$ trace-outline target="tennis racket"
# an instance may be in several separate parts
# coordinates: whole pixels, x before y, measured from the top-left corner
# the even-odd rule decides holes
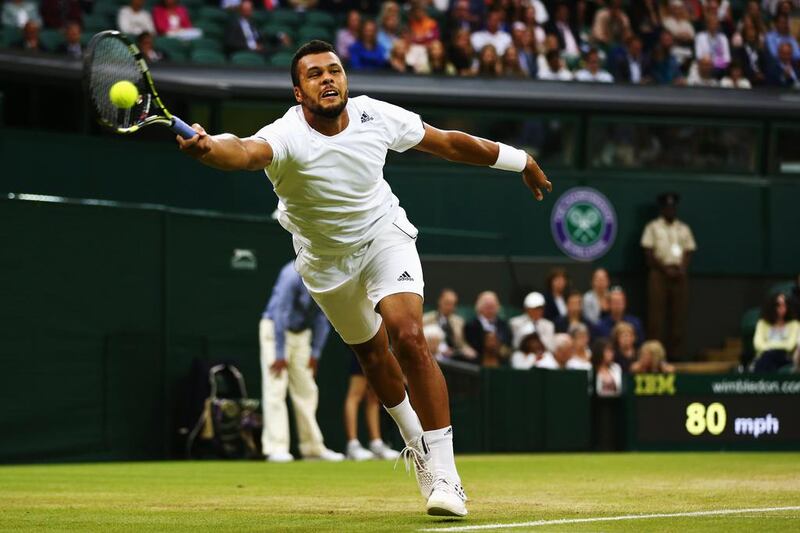
[[[84,59],[83,69],[85,89],[102,125],[118,133],[125,134],[132,133],[152,124],[164,124],[186,140],[197,134],[189,125],[169,112],[160,100],[146,63],[138,48],[119,32],[110,30],[98,33],[89,42]],[[133,106],[125,109],[117,107],[110,100],[109,93],[111,86],[120,81],[129,81],[135,85],[139,93],[139,98]]]

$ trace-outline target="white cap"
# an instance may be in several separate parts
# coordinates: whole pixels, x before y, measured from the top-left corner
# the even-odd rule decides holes
[[[545,301],[544,297],[541,293],[537,292],[531,292],[525,297],[524,302],[524,307],[533,309],[534,308],[542,307],[545,305]]]

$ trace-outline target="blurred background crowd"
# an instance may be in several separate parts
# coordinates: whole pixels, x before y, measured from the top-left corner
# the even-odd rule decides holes
[[[4,0],[0,46],[36,52],[54,52],[78,58],[91,35],[105,29],[118,29],[136,39],[150,62],[162,61],[286,67],[295,47],[316,37],[333,43],[350,70],[588,82],[704,86],[748,89],[759,86],[800,88],[800,0],[411,0],[407,2],[364,0],[158,0],[38,0]]]

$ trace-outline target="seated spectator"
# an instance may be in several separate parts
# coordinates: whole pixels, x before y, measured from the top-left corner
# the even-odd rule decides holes
[[[654,83],[661,85],[682,85],[686,83],[682,73],[679,62],[672,52],[673,46],[673,39],[672,34],[665,30],[662,30],[658,43],[652,51],[648,68],[648,77],[652,79]]]
[[[697,34],[695,42],[695,57],[700,58],[709,57],[716,72],[720,73],[726,70],[731,60],[730,48],[727,36],[720,30],[718,17],[713,13],[706,16],[706,30]]]
[[[545,30],[548,35],[556,35],[558,43],[558,48],[567,58],[578,58],[581,54],[581,45],[580,32],[572,26],[570,19],[570,7],[566,2],[560,1],[556,6],[554,16],[545,27]]]
[[[252,23],[253,5],[251,0],[242,0],[238,9],[238,15],[230,20],[225,30],[224,41],[226,53],[230,54],[240,51],[246,51],[261,52],[264,50],[263,39],[256,25]]]
[[[666,352],[661,342],[657,340],[651,340],[643,343],[640,348],[637,360],[630,365],[630,373],[673,373],[675,370],[674,366],[670,364],[666,361]]]
[[[401,73],[413,73],[414,71],[412,66],[408,64],[407,60],[408,52],[408,42],[403,38],[395,40],[395,41],[389,56],[389,66],[393,71]]]
[[[456,70],[457,74],[462,76],[471,75],[475,67],[474,50],[471,44],[469,31],[465,29],[458,29],[452,39],[448,54]]]
[[[521,22],[515,22],[512,31],[512,47],[515,48],[521,69],[527,77],[536,77],[537,71],[537,61],[536,46],[531,37],[531,33],[527,27]]]
[[[755,350],[755,358],[752,366],[755,372],[772,372],[777,371],[791,364],[795,352],[800,344],[800,324],[787,303],[787,297],[783,294],[777,294],[769,297],[763,306],[761,316],[757,323],[753,341],[753,346]]]
[[[386,59],[386,52],[377,41],[377,24],[372,20],[366,20],[362,25],[360,37],[356,42],[352,44],[349,51],[350,67],[353,71],[360,70],[365,71],[386,69],[389,65]]]
[[[487,43],[480,51],[478,57],[478,62],[474,74],[483,77],[497,77],[501,72],[501,67],[497,51],[493,45]]]
[[[423,325],[437,325],[443,331],[445,346],[442,351],[446,357],[456,357],[474,360],[478,355],[466,342],[464,336],[464,319],[455,312],[458,302],[458,296],[453,289],[443,289],[439,296],[436,310],[427,312],[423,316]]]
[[[622,0],[610,0],[607,7],[603,7],[596,12],[592,29],[592,37],[595,43],[601,46],[609,47],[622,42],[624,36],[631,31],[630,22],[622,7]]]
[[[506,365],[509,353],[508,347],[502,344],[498,338],[497,333],[492,331],[484,332],[482,349],[479,356],[481,366],[487,368],[498,368]]]
[[[565,297],[567,293],[568,283],[566,272],[563,268],[552,268],[545,283],[547,288],[544,294],[545,300],[545,318],[555,323],[557,319],[566,315],[567,309]]]
[[[589,347],[590,336],[589,329],[585,324],[579,322],[571,325],[568,332],[573,341],[573,357],[577,363],[577,361],[584,361],[587,369],[591,369],[591,350]]]
[[[445,341],[445,333],[437,324],[433,323],[423,325],[423,336],[425,337],[428,348],[431,354],[437,361],[441,361],[450,359],[453,353]]]
[[[687,85],[692,86],[715,87],[719,87],[719,82],[716,78],[713,63],[709,57],[705,56],[700,58],[692,64],[687,81]]]
[[[558,81],[573,81],[572,73],[564,66],[564,62],[561,58],[561,54],[556,50],[550,50],[545,55],[545,63],[539,63],[539,71],[536,76],[541,80]]]
[[[137,46],[148,64],[156,63],[164,59],[164,55],[155,49],[153,35],[148,32],[143,32],[138,35],[136,42]]]
[[[751,89],[752,87],[751,83],[744,75],[743,69],[740,63],[733,61],[728,70],[728,75],[724,77],[720,80],[720,86],[724,88],[747,89]]]
[[[528,5],[525,9],[521,20],[515,21],[512,25],[512,41],[514,28],[519,28],[524,29],[529,36],[529,40],[533,48],[537,48],[543,45],[546,37],[546,32],[536,19],[537,13],[533,5]]]
[[[767,32],[767,28],[758,0],[748,0],[744,14],[739,22],[737,26],[737,32],[741,34],[746,26],[751,25],[756,31],[756,33],[763,44]]]
[[[531,0],[526,9],[532,11],[534,17],[536,22],[541,25],[546,24],[549,20],[549,14],[547,9],[544,3],[540,0]]]
[[[742,42],[732,50],[732,61],[736,62],[743,67],[743,75],[753,84],[762,84],[766,81],[768,60],[768,54],[766,51],[763,40],[759,38],[757,31],[751,23],[743,28],[741,35]]]
[[[546,356],[553,357],[546,349],[537,333],[531,333],[523,337],[518,348],[511,356],[511,367],[515,369],[524,370],[528,370],[536,366],[539,360]]]
[[[473,49],[482,51],[486,45],[492,45],[496,55],[502,55],[505,51],[512,43],[511,35],[501,29],[501,25],[503,14],[501,11],[496,10],[489,13],[485,29],[472,34],[471,38],[471,42]]]
[[[81,43],[81,26],[76,22],[71,21],[66,23],[64,30],[65,41],[58,46],[56,53],[68,56],[73,59],[82,59],[83,55],[83,49]]]
[[[616,397],[621,395],[622,389],[622,369],[614,360],[615,355],[613,346],[608,339],[597,339],[592,346],[592,362],[595,378],[595,393],[600,397]]]
[[[555,335],[554,342],[554,350],[552,354],[546,353],[536,364],[537,368],[556,370],[591,370],[590,364],[573,356],[573,340],[568,334],[560,333]]]
[[[587,321],[585,319],[583,314],[582,303],[583,299],[581,293],[573,290],[568,293],[566,300],[566,307],[567,311],[565,315],[557,318],[554,322],[556,332],[565,333],[569,332],[570,328],[576,325],[581,325],[588,327]]]
[[[500,303],[496,293],[489,291],[484,291],[477,296],[475,307],[476,317],[465,325],[465,337],[467,342],[479,355],[484,353],[485,333],[495,333],[494,337],[498,344],[498,350],[501,358],[505,358],[511,353],[512,337],[511,330],[507,322],[499,317]]]
[[[510,46],[503,55],[500,62],[502,73],[505,77],[528,78],[528,74],[523,70],[517,50],[514,46]]]
[[[596,49],[591,49],[584,55],[584,68],[575,73],[575,80],[581,82],[590,82],[613,83],[614,77],[608,72],[601,68],[599,53]]]
[[[445,38],[451,41],[458,30],[465,30],[470,33],[478,29],[478,17],[471,12],[470,0],[454,0],[451,4],[449,16],[444,29]]]
[[[611,337],[612,329],[620,322],[626,322],[634,327],[635,337],[640,340],[644,338],[641,320],[637,317],[627,313],[627,300],[624,290],[620,287],[613,287],[609,293],[609,314],[601,319],[594,333],[594,336],[601,337]]]
[[[356,41],[360,33],[361,25],[361,15],[358,10],[352,9],[347,13],[346,26],[337,31],[335,47],[338,55],[343,62],[349,61],[349,52],[350,48]]]
[[[451,76],[456,74],[456,70],[452,63],[447,58],[444,46],[441,41],[436,40],[431,42],[427,47],[428,55],[428,72],[426,73]]]
[[[408,27],[410,44],[414,44],[426,46],[431,42],[440,38],[440,33],[438,23],[427,14],[423,3],[419,0],[413,0],[412,5],[408,17]]]
[[[688,62],[694,52],[695,29],[690,20],[689,13],[683,0],[670,0],[669,5],[669,11],[663,20],[663,27],[673,36],[674,42],[674,47],[672,51],[679,63],[683,65]]]
[[[611,339],[614,347],[615,357],[615,361],[622,369],[626,373],[630,371],[630,366],[635,360],[637,355],[636,350],[636,343],[642,338],[637,336],[633,325],[624,321],[616,324],[611,333]]]
[[[608,313],[609,305],[609,294],[610,280],[607,270],[603,268],[596,268],[592,274],[591,289],[583,295],[582,308],[584,318],[593,326],[597,325],[602,317]]]
[[[41,0],[40,6],[40,10],[45,27],[52,29],[62,29],[68,21],[74,21],[82,24],[82,12],[79,0]]]
[[[657,38],[662,26],[661,17],[660,5],[660,0],[642,0],[640,1],[631,3],[631,23],[635,34],[639,35],[647,45],[645,48],[650,49]]]
[[[524,304],[524,314],[511,318],[509,322],[513,336],[513,345],[518,346],[523,338],[531,333],[537,333],[540,339],[548,351],[552,351],[553,347],[555,328],[552,322],[544,318],[545,299],[543,295],[537,292],[531,292],[525,297]]]
[[[29,20],[24,26],[22,30],[22,38],[15,43],[14,44],[13,48],[19,49],[30,52],[41,52],[45,50],[40,41],[40,27],[36,22]]]
[[[117,26],[120,31],[127,34],[137,36],[144,32],[154,34],[156,30],[154,24],[151,14],[144,7],[144,0],[131,0],[130,5],[121,7],[118,12],[117,17]]]
[[[401,37],[401,27],[400,10],[399,6],[396,2],[389,0],[382,4],[378,22],[379,26],[377,39],[379,44],[383,47],[387,54],[386,59],[388,60],[395,41]]]
[[[643,51],[642,39],[631,33],[625,40],[625,46],[614,55],[611,64],[613,79],[619,82],[638,84],[649,82],[647,70],[648,62]]]
[[[177,38],[188,39],[199,37],[203,32],[193,27],[186,7],[178,4],[178,0],[161,0],[161,3],[153,8],[153,17],[155,28],[159,34]]]
[[[24,0],[6,0],[2,9],[2,26],[14,28],[24,28],[27,22],[31,21],[41,27],[42,21],[35,3]]]
[[[778,58],[780,45],[787,44],[790,46],[792,59],[794,62],[800,60],[800,48],[797,41],[791,33],[789,29],[789,21],[787,15],[781,13],[775,17],[773,30],[767,33],[765,40],[767,50],[773,58]]]
[[[783,43],[779,46],[778,53],[778,59],[774,62],[769,74],[768,79],[771,85],[786,88],[800,89],[800,66],[799,61],[793,60],[791,44]]]

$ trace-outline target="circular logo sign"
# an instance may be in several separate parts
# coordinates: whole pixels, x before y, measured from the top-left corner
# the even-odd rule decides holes
[[[570,189],[563,193],[554,206],[551,217],[551,227],[554,240],[561,250],[571,258],[581,261],[591,261],[603,256],[612,246],[616,236],[617,226],[616,214],[611,203],[603,194],[591,188],[578,187]]]

